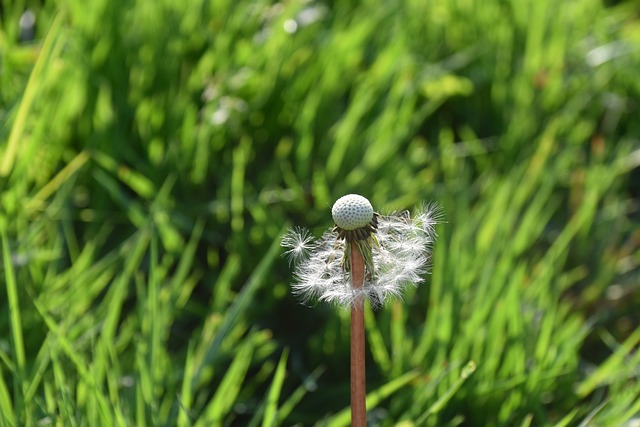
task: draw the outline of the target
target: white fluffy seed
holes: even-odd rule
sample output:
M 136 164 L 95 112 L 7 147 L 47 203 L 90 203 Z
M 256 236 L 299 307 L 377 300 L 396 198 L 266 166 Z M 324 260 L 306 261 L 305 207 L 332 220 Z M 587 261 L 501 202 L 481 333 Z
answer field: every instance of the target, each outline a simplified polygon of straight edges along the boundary
M 369 200 L 362 196 L 355 194 L 350 194 L 342 197 L 335 202 L 332 208 L 332 216 L 334 221 L 337 226 L 344 230 L 354 230 L 365 226 L 372 221 L 374 213 L 373 208 Z

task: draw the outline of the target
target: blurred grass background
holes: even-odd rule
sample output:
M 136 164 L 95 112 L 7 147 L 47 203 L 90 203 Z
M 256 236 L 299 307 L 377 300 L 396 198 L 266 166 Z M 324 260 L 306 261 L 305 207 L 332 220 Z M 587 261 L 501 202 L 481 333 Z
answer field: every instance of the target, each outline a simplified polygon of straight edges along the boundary
M 278 245 L 282 231 L 294 224 L 312 228 L 317 235 L 331 226 L 330 205 L 340 196 L 353 192 L 366 195 L 382 213 L 436 200 L 446 213 L 427 284 L 378 312 L 367 312 L 369 419 L 371 426 L 635 426 L 640 422 L 639 341 L 640 268 L 639 181 L 640 22 L 635 2 L 470 0 L 388 2 L 299 0 L 275 1 L 66 0 L 62 1 L 2 1 L 0 8 L 0 163 L 2 260 L 0 302 L 0 426 L 237 426 L 348 425 L 348 313 L 327 306 L 302 307 L 290 294 L 291 273 Z M 36 16 L 33 39 L 24 29 L 26 7 Z

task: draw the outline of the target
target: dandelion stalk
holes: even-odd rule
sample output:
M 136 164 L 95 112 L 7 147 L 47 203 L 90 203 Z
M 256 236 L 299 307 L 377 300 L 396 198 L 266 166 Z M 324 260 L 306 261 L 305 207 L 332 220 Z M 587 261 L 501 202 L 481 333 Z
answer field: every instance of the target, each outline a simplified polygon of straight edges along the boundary
M 282 238 L 282 246 L 287 248 L 286 254 L 295 266 L 293 292 L 305 302 L 314 299 L 334 303 L 351 309 L 351 404 L 352 426 L 366 427 L 365 341 L 364 326 L 364 304 L 367 299 L 375 309 L 380 307 L 389 299 L 402 296 L 404 288 L 424 281 L 423 275 L 427 273 L 431 255 L 431 247 L 435 239 L 434 227 L 438 219 L 438 211 L 434 205 L 424 205 L 413 217 L 407 212 L 386 216 L 376 213 L 367 199 L 352 193 L 337 200 L 332 208 L 332 216 L 336 225 L 317 240 L 306 229 L 294 228 Z
M 351 335 L 350 339 L 351 351 L 350 359 L 351 379 L 351 412 L 352 426 L 357 427 L 362 427 L 366 426 L 366 384 L 365 351 L 364 310 L 363 304 L 358 301 L 351 308 Z M 364 286 L 365 268 L 365 262 L 356 242 L 351 242 L 350 253 L 351 279 L 353 288 L 356 290 L 360 289 Z

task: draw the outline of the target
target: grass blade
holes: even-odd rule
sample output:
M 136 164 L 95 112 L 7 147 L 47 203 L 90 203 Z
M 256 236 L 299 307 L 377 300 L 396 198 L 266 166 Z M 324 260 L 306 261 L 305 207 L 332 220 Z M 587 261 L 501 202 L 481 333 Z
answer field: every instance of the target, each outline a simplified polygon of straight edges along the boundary
M 462 385 L 476 369 L 476 364 L 471 360 L 462 370 L 460 376 L 448 389 L 427 411 L 420 416 L 416 422 L 417 425 L 422 425 L 430 415 L 436 414 L 442 410 L 446 404 L 459 389 Z
M 640 327 L 634 331 L 616 351 L 603 363 L 584 381 L 578 385 L 577 392 L 578 396 L 585 397 L 598 387 L 608 383 L 617 376 L 616 372 L 618 371 L 620 366 L 624 366 L 625 359 L 628 355 L 637 345 L 640 341 Z
M 4 267 L 5 284 L 10 315 L 11 335 L 11 341 L 13 346 L 14 366 L 13 370 L 15 405 L 18 411 L 22 411 L 24 403 L 23 399 L 26 386 L 24 377 L 25 373 L 26 359 L 22 327 L 21 312 L 20 304 L 18 294 L 19 294 L 8 239 L 5 231 L 3 228 L 1 232 Z M 8 396 L 3 401 L 8 401 Z M 9 414 L 13 411 L 8 411 Z
M 228 333 L 235 324 L 240 316 L 247 308 L 251 302 L 256 291 L 262 284 L 273 262 L 277 259 L 281 249 L 279 240 L 275 239 L 271 246 L 243 287 L 241 291 L 225 314 L 224 319 L 218 330 L 214 339 L 199 364 L 195 367 L 191 382 L 191 389 L 194 389 L 202 376 L 202 372 L 206 366 L 212 364 L 216 356 L 220 345 Z M 289 226 L 285 226 L 281 231 L 282 234 Z
M 390 396 L 398 390 L 419 377 L 421 375 L 416 371 L 412 371 L 397 378 L 378 388 L 378 389 L 367 394 L 366 406 L 368 410 L 376 408 L 381 401 Z M 350 423 L 351 411 L 349 407 L 347 407 L 329 419 L 326 423 L 327 427 L 344 427 L 349 426 Z
M 13 125 L 9 137 L 4 154 L 0 163 L 0 176 L 7 176 L 13 168 L 15 159 L 18 155 L 18 150 L 23 137 L 30 112 L 35 100 L 38 98 L 38 91 L 42 78 L 43 71 L 47 62 L 51 59 L 58 47 L 57 43 L 61 26 L 64 21 L 62 14 L 60 14 L 55 17 L 50 27 L 35 65 L 30 75 Z
M 263 420 L 262 427 L 272 427 L 276 425 L 278 410 L 278 402 L 285 376 L 286 370 L 286 366 L 289 350 L 285 349 L 283 352 L 279 362 L 269 391 L 265 413 Z
M 212 398 L 209 402 L 202 415 L 195 424 L 196 427 L 215 426 L 221 426 L 224 418 L 232 407 L 244 381 L 251 362 L 254 348 L 253 340 L 249 337 L 243 345 L 241 346 L 217 388 Z

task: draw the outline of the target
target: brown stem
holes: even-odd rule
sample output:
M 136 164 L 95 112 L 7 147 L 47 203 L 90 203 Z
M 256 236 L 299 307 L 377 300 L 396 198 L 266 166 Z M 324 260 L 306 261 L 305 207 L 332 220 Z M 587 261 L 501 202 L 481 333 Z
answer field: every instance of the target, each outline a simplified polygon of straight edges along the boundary
M 360 297 L 354 301 L 351 311 L 351 411 L 352 427 L 366 427 L 366 391 L 365 368 L 365 343 L 364 320 L 364 299 Z M 352 286 L 355 288 L 362 288 L 364 283 L 365 266 L 363 257 L 355 243 L 351 241 L 350 259 Z

